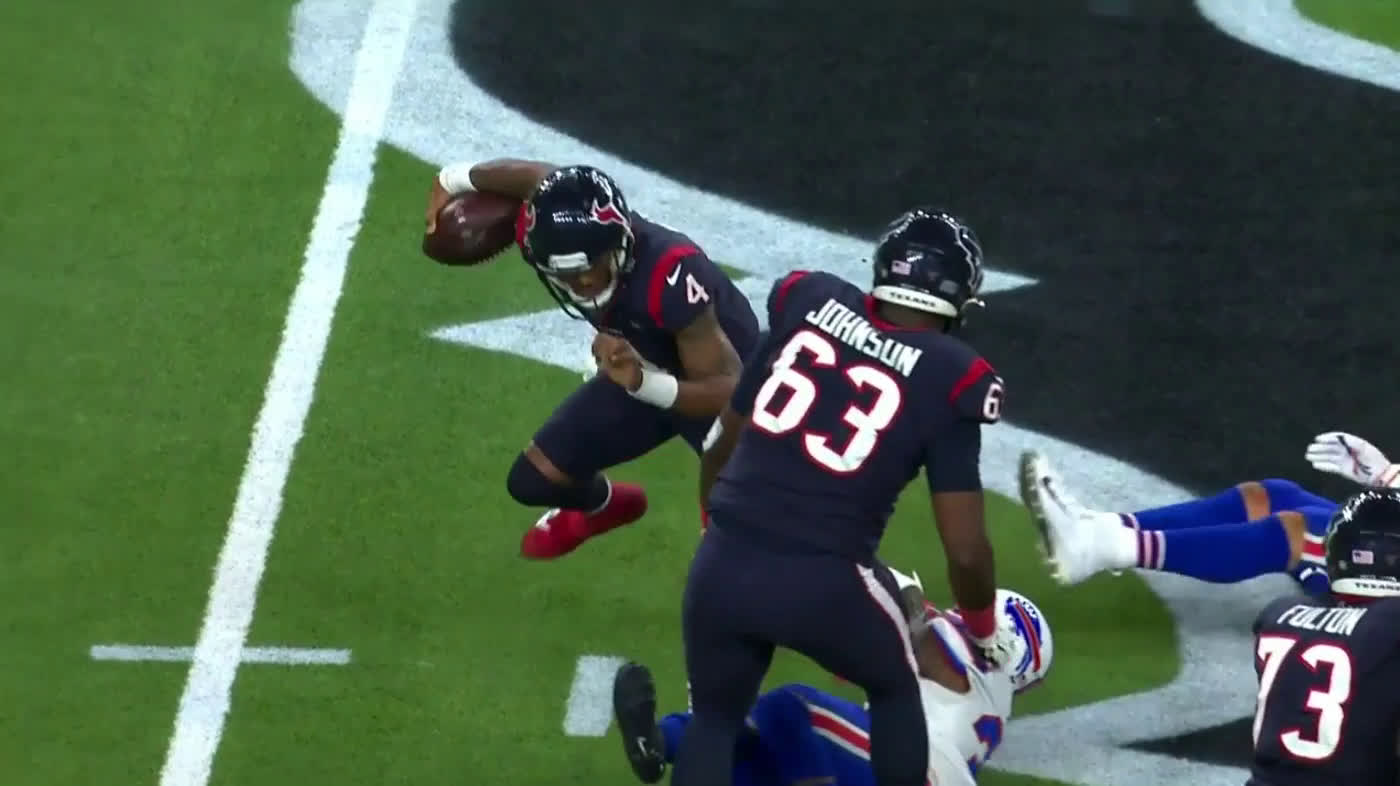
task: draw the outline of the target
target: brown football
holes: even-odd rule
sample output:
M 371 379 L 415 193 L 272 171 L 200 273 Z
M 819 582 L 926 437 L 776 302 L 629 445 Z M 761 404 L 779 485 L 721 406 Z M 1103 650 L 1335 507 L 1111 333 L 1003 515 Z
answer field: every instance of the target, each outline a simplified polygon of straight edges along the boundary
M 519 200 L 493 193 L 470 191 L 455 195 L 444 205 L 438 216 L 435 230 L 424 235 L 422 249 L 424 254 L 437 262 L 448 265 L 474 265 L 490 260 L 512 245 L 515 239 L 515 222 L 521 204 Z

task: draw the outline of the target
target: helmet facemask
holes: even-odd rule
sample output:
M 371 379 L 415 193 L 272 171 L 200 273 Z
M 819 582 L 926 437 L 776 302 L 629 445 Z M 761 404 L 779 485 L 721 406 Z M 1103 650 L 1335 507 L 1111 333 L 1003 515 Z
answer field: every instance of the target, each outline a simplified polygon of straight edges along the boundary
M 583 317 L 606 309 L 617 292 L 622 276 L 630 266 L 626 248 L 618 248 L 598 256 L 591 260 L 581 253 L 552 256 L 544 265 L 536 266 L 537 274 L 551 294 L 566 312 L 573 316 Z M 590 292 L 576 288 L 584 276 L 590 278 L 607 275 L 607 283 L 600 289 Z
M 608 176 L 590 167 L 573 166 L 558 169 L 541 181 L 523 209 L 517 230 L 517 236 L 526 262 L 532 266 L 543 284 L 563 310 L 571 316 L 588 320 L 609 306 L 634 264 L 633 253 L 635 244 L 631 216 L 620 190 Z M 591 283 L 607 275 L 607 282 L 599 289 Z

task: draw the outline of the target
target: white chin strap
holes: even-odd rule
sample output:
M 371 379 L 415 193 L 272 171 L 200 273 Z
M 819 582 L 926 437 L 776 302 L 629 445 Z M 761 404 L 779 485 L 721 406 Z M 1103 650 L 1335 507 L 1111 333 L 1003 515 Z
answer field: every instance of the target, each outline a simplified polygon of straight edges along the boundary
M 881 301 L 951 318 L 957 318 L 959 313 L 952 303 L 944 299 L 927 293 L 889 285 L 875 286 L 871 293 L 874 298 Z
M 1331 582 L 1330 587 L 1331 591 L 1335 593 L 1359 597 L 1378 598 L 1394 596 L 1400 596 L 1400 582 L 1394 579 L 1378 578 L 1340 578 Z
M 615 294 L 619 284 L 622 256 L 620 249 L 612 257 L 608 264 L 610 271 L 610 281 L 603 291 L 594 296 L 584 296 L 576 292 L 563 280 L 556 275 L 545 273 L 550 281 L 567 295 L 571 302 L 583 308 L 594 309 L 605 307 Z M 571 268 L 581 270 L 586 268 L 588 263 L 587 257 L 581 253 L 575 254 L 557 255 L 550 257 L 550 268 L 558 268 L 563 263 L 568 263 Z
M 605 307 L 614 295 L 618 285 L 618 277 L 616 269 L 614 268 L 611 281 L 603 291 L 593 296 L 584 296 L 577 293 L 562 280 L 553 276 L 549 276 L 550 280 L 564 292 L 574 304 L 584 308 L 595 309 Z

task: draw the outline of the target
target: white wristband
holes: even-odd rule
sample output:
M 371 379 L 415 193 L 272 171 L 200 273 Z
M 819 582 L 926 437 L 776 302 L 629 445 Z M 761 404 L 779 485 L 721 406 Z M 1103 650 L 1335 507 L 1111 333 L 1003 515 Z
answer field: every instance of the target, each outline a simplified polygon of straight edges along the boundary
M 662 409 L 670 409 L 677 399 L 679 386 L 678 380 L 672 375 L 658 371 L 649 371 L 643 368 L 641 382 L 636 391 L 629 391 L 630 396 Z
M 438 175 L 438 180 L 441 185 L 448 193 L 453 194 L 477 190 L 470 179 L 470 171 L 476 165 L 471 162 L 462 162 L 449 165 L 441 169 Z

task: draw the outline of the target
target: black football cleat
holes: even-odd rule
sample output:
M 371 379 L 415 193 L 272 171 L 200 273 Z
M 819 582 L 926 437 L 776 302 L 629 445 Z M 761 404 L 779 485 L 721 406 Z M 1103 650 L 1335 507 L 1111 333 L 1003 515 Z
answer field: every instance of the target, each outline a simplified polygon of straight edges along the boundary
M 654 681 L 648 668 L 641 664 L 629 662 L 621 667 L 616 674 L 613 689 L 613 701 L 614 715 L 623 740 L 624 751 L 635 774 L 642 783 L 653 784 L 661 780 L 666 770 L 661 732 L 656 722 L 656 695 Z

